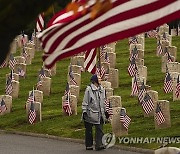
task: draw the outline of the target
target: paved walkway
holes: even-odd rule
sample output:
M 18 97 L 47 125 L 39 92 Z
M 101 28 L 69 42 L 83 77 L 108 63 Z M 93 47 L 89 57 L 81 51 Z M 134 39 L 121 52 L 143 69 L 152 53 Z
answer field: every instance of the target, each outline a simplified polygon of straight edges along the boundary
M 117 153 L 126 154 L 138 154 L 140 153 L 126 151 L 113 148 L 105 149 L 107 150 L 98 151 L 92 150 L 94 151 L 86 151 L 84 145 L 82 144 L 64 141 L 62 141 L 54 139 L 43 138 L 39 137 L 27 136 L 11 134 L 0 134 L 0 154 L 84 154 L 84 153 L 88 154 L 92 154 L 96 153 L 101 154 L 119 154 Z

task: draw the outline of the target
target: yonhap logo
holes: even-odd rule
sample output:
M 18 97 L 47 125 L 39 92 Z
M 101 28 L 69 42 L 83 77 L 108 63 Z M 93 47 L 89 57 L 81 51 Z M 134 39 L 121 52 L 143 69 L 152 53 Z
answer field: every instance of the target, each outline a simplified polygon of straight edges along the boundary
M 103 145 L 107 148 L 111 147 L 115 144 L 116 140 L 115 135 L 112 133 L 106 133 L 108 134 L 104 134 L 103 138 L 102 136 L 102 141 Z

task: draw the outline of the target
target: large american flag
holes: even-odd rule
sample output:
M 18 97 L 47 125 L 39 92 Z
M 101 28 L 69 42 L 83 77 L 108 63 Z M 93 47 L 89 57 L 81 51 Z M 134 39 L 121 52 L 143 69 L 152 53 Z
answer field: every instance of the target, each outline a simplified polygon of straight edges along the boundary
M 164 84 L 164 88 L 163 88 L 165 93 L 168 93 L 173 91 L 172 79 L 169 72 L 167 72 L 165 77 Z
M 72 110 L 70 104 L 70 95 L 69 94 L 65 96 L 66 98 L 63 102 L 63 109 L 69 116 L 72 115 Z
M 157 54 L 161 55 L 163 53 L 163 49 L 160 41 L 160 39 L 157 44 Z
M 161 108 L 159 104 L 158 103 L 155 111 L 155 120 L 156 120 L 158 125 L 159 125 L 165 122 L 165 118 L 162 112 Z
M 132 87 L 131 96 L 137 96 L 138 92 L 138 87 L 137 76 L 135 74 L 134 78 L 134 82 L 133 80 Z
M 112 8 L 106 12 L 101 13 L 97 17 L 92 20 L 91 17 L 91 7 L 94 6 L 94 1 L 89 1 L 89 5 L 85 14 L 81 6 L 75 16 L 72 11 L 68 12 L 65 9 L 59 12 L 52 18 L 48 24 L 48 28 L 38 35 L 39 39 L 41 40 L 44 51 L 43 59 L 45 63 L 46 67 L 52 67 L 55 62 L 62 59 L 91 49 L 106 44 L 138 34 L 145 31 L 150 30 L 158 26 L 163 24 L 174 20 L 179 18 L 180 10 L 180 0 L 147 0 L 149 1 L 141 0 L 132 0 L 134 1 L 126 0 L 121 1 L 117 0 L 112 0 Z
M 146 88 L 144 82 L 144 80 L 139 88 L 138 95 L 139 102 L 142 103 L 144 96 L 144 95 L 146 92 Z
M 152 111 L 154 110 L 154 104 L 152 98 L 148 95 L 150 94 L 146 93 L 141 104 L 143 109 L 146 114 L 148 114 Z
M 7 109 L 4 99 L 2 99 L 0 105 L 0 113 L 5 112 Z
M 13 91 L 12 80 L 9 76 L 6 82 L 5 93 L 6 95 L 10 95 L 12 92 Z
M 176 87 L 175 92 L 175 96 L 178 98 L 180 94 L 180 84 L 179 75 L 178 75 Z
M 128 68 L 128 72 L 131 77 L 135 76 L 137 74 L 138 70 L 136 65 L 136 61 L 135 58 L 131 58 L 133 59 L 131 60 L 129 65 Z
M 126 114 L 125 109 L 126 108 L 121 108 L 120 113 L 120 120 L 123 124 L 124 127 L 128 130 L 129 125 L 131 121 L 131 118 Z
M 45 23 L 44 22 L 44 13 L 40 13 L 42 14 L 39 14 L 36 22 L 36 31 L 39 32 L 43 31 Z
M 132 36 L 134 37 L 129 37 L 129 45 L 132 44 L 138 44 L 138 40 L 136 36 Z
M 37 114 L 34 106 L 34 102 L 35 101 L 31 102 L 31 104 L 29 112 L 28 119 L 30 124 L 34 124 L 36 120 Z
M 96 48 L 92 48 L 94 49 L 87 50 L 85 53 L 85 56 L 84 67 L 87 71 L 93 74 L 95 74 L 96 70 Z
M 9 67 L 10 69 L 14 69 L 15 64 L 17 63 L 16 60 L 15 60 L 13 55 L 11 54 L 10 53 L 9 62 Z

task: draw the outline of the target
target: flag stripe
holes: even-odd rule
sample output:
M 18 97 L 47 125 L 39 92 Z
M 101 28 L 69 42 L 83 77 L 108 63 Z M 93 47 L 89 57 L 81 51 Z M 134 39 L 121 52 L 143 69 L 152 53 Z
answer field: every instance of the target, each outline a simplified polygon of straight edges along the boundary
M 68 24 L 62 24 L 62 23 L 54 25 L 48 29 L 43 33 L 39 35 L 44 47 L 45 53 L 43 57 L 46 65 L 50 67 L 58 60 L 89 49 L 95 47 L 108 43 L 145 31 L 163 23 L 177 18 L 180 13 L 179 7 L 180 1 L 176 1 L 168 0 L 165 2 L 161 0 L 152 0 L 148 2 L 141 0 L 136 1 L 125 1 L 121 2 L 117 1 L 114 2 L 114 7 L 94 20 L 89 20 L 90 13 Z M 53 36 L 52 32 L 48 33 L 49 29 L 50 30 L 55 27 L 56 32 Z M 47 34 L 43 36 L 46 32 Z

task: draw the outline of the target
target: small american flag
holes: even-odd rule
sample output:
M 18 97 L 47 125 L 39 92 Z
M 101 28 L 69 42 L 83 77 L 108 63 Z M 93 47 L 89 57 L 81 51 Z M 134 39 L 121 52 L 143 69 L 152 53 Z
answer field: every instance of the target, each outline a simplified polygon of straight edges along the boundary
M 136 64 L 135 58 L 131 58 L 133 59 L 131 60 L 129 65 L 128 68 L 128 72 L 131 77 L 135 76 L 137 74 L 138 70 Z
M 108 63 L 109 64 L 110 64 L 110 60 L 107 52 L 105 54 L 104 61 Z
M 138 97 L 140 103 L 142 103 L 144 97 L 144 93 L 146 93 L 146 88 L 144 82 L 144 80 L 139 88 Z
M 25 75 L 25 71 L 23 69 L 19 68 L 18 67 L 18 72 L 19 76 L 24 77 Z
M 11 54 L 10 53 L 9 63 L 9 67 L 10 69 L 14 69 L 15 64 L 17 63 L 16 60 L 15 60 L 13 55 Z
M 70 90 L 69 83 L 67 81 L 66 88 L 64 94 L 64 96 L 69 95 L 70 95 Z
M 172 57 L 168 51 L 168 48 L 166 46 L 164 50 L 165 55 L 167 58 L 167 62 L 173 62 L 173 61 Z
M 15 80 L 13 70 L 11 70 L 10 75 L 11 76 L 9 76 L 11 80 Z
M 151 30 L 147 32 L 147 37 L 152 38 L 157 38 L 157 31 L 155 30 Z
M 39 77 L 41 78 L 46 77 L 45 72 L 43 68 L 44 67 L 42 67 L 39 73 Z
M 34 90 L 32 91 L 31 92 L 27 100 L 27 103 L 31 103 L 35 101 Z
M 133 59 L 137 59 L 138 57 L 138 50 L 136 46 L 131 50 L 130 56 L 129 60 L 130 59 L 131 62 L 132 60 Z
M 2 99 L 0 105 L 0 113 L 5 112 L 7 109 L 4 99 Z
M 72 112 L 70 104 L 70 95 L 68 95 L 70 94 L 66 95 L 66 98 L 63 102 L 63 108 L 64 110 L 69 116 L 72 115 Z
M 166 33 L 164 32 L 162 36 L 162 40 L 168 40 Z
M 24 31 L 22 31 L 21 36 L 21 44 L 24 48 L 26 41 Z
M 131 97 L 132 96 L 137 96 L 138 92 L 138 84 L 136 74 L 134 77 L 134 81 L 132 85 Z
M 157 54 L 161 55 L 163 52 L 162 46 L 160 41 L 159 39 L 157 46 Z
M 11 94 L 13 90 L 12 81 L 10 77 L 9 76 L 6 82 L 6 86 L 5 91 L 6 95 L 10 95 Z
M 141 104 L 143 109 L 146 114 L 149 114 L 153 109 L 154 111 L 154 104 L 152 99 L 149 95 L 149 94 L 146 93 L 143 100 Z
M 6 67 L 7 64 L 5 59 L 2 64 L 1 63 L 0 68 L 2 68 Z
M 163 114 L 159 104 L 158 103 L 156 108 L 155 115 L 155 120 L 156 120 L 158 125 L 159 125 L 165 122 L 165 118 Z
M 77 85 L 77 83 L 74 77 L 72 69 L 72 65 L 70 65 L 69 75 L 70 81 L 71 84 L 72 82 L 72 85 Z
M 178 98 L 180 94 L 180 86 L 179 75 L 178 75 L 176 87 L 175 94 L 176 97 Z
M 39 76 L 38 81 L 36 85 L 36 89 L 38 89 L 42 86 L 42 82 L 40 77 Z
M 28 57 L 28 55 L 24 47 L 22 49 L 22 55 L 25 59 L 26 61 Z
M 167 72 L 165 77 L 164 84 L 164 88 L 163 88 L 165 93 L 168 93 L 173 91 L 172 79 L 169 72 Z
M 97 76 L 98 76 L 102 79 L 104 77 L 105 73 L 105 68 L 102 66 L 101 65 L 99 61 L 98 60 L 96 71 Z
M 121 108 L 120 113 L 120 120 L 123 124 L 124 127 L 128 130 L 129 125 L 131 121 L 131 118 L 126 114 L 125 109 L 126 108 Z
M 132 36 L 134 37 L 130 37 L 129 40 L 129 45 L 132 44 L 138 44 L 138 40 L 136 36 Z
M 107 69 L 104 76 L 104 80 L 107 81 L 109 78 L 109 68 L 107 68 Z
M 100 46 L 100 58 L 104 57 L 105 53 L 106 48 L 107 50 L 107 45 L 102 45 L 104 46 Z
M 36 120 L 37 115 L 36 112 L 35 108 L 34 107 L 34 101 L 32 101 L 31 104 L 30 108 L 29 113 L 28 119 L 30 124 L 34 124 Z

